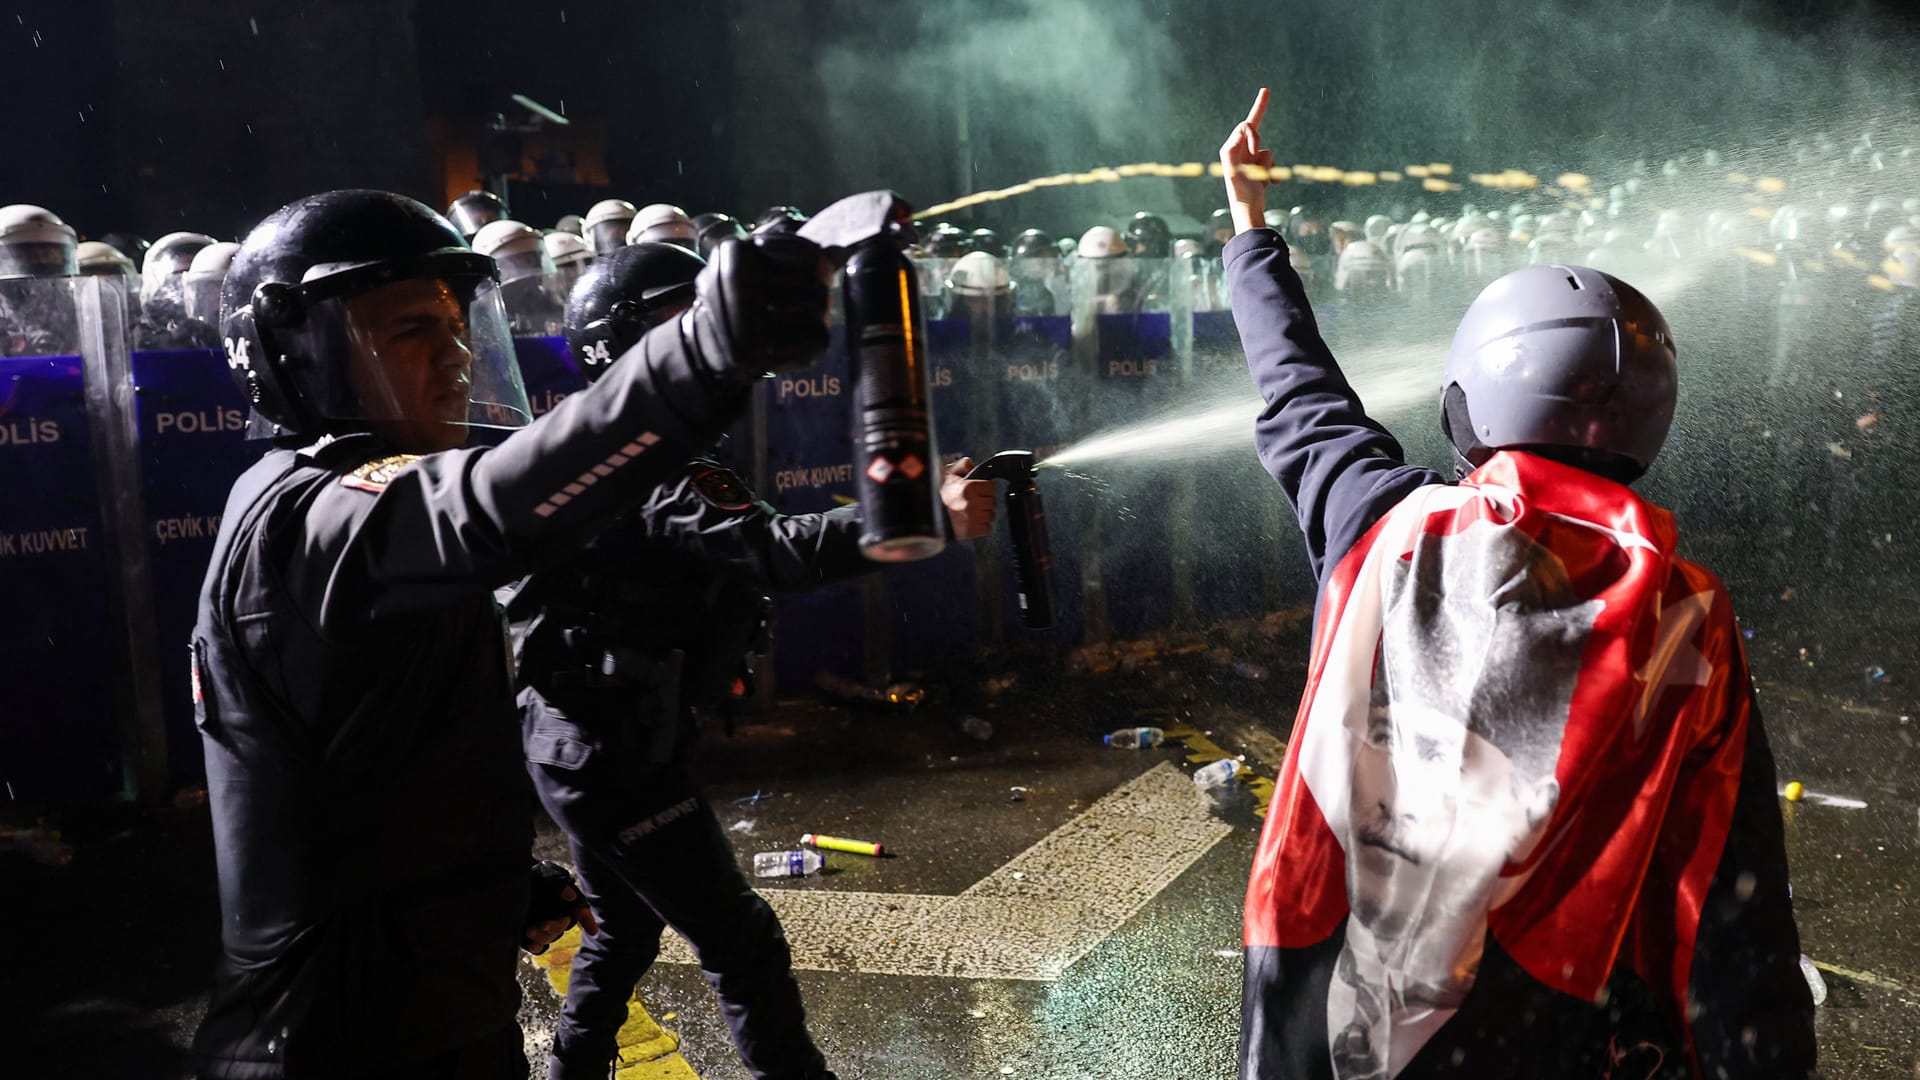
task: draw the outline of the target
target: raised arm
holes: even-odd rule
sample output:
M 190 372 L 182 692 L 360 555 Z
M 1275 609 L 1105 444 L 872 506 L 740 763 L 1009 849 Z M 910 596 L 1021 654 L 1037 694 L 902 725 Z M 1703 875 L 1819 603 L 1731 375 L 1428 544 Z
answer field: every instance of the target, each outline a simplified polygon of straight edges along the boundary
M 1270 96 L 1263 87 L 1246 119 L 1235 127 L 1219 152 L 1237 234 L 1223 252 L 1235 319 L 1253 381 L 1266 403 L 1256 422 L 1256 445 L 1262 461 L 1296 510 L 1316 574 L 1320 579 L 1379 517 L 1417 487 L 1443 481 L 1438 472 L 1406 464 L 1400 444 L 1366 412 L 1319 333 L 1302 282 L 1289 264 L 1288 248 L 1278 233 L 1262 226 L 1266 180 L 1248 171 L 1271 167 L 1272 152 L 1261 145 L 1259 129 Z

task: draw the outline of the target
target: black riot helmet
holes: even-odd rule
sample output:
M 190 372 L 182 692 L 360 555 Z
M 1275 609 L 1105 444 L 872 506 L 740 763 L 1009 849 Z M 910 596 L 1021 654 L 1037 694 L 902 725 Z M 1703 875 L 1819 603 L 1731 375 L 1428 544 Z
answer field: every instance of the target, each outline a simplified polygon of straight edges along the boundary
M 1163 218 L 1142 210 L 1135 214 L 1126 227 L 1126 235 L 1130 255 L 1139 258 L 1168 258 L 1171 254 L 1172 237 L 1170 229 Z
M 596 260 L 576 284 L 565 307 L 564 331 L 570 353 L 586 379 L 593 382 L 649 330 L 693 302 L 696 279 L 706 261 L 682 246 L 660 242 L 644 242 L 622 248 Z
M 696 230 L 698 249 L 703 258 L 709 256 L 715 247 L 725 240 L 731 238 L 745 239 L 749 232 L 742 223 L 726 213 L 710 212 L 695 215 L 692 220 Z
M 490 192 L 475 189 L 461 196 L 450 205 L 447 216 L 458 230 L 461 236 L 470 242 L 479 231 L 487 225 L 507 217 L 506 209 L 499 197 Z
M 972 231 L 967 240 L 967 248 L 969 252 L 984 252 L 999 258 L 1005 258 L 1007 253 L 1005 245 L 1001 241 L 997 232 L 991 228 L 981 227 Z
M 112 247 L 124 255 L 138 267 L 144 263 L 145 256 L 151 245 L 148 241 L 137 235 L 125 232 L 111 232 L 99 237 L 100 241 Z
M 808 220 L 808 216 L 797 208 L 789 205 L 776 205 L 766 209 L 756 218 L 752 232 L 757 235 L 772 234 L 789 234 L 797 232 L 800 226 Z
M 967 234 L 949 224 L 941 223 L 924 235 L 923 247 L 930 257 L 956 259 L 967 253 Z
M 254 228 L 235 255 L 221 291 L 220 329 L 232 376 L 276 438 L 374 430 L 404 451 L 425 452 L 461 444 L 469 427 L 522 427 L 531 420 L 492 260 L 471 250 L 448 220 L 411 198 L 379 191 L 343 190 L 306 197 L 275 211 Z
M 1035 258 L 1058 258 L 1060 254 L 1052 237 L 1041 229 L 1027 229 L 1016 238 L 1011 254 L 1014 259 Z

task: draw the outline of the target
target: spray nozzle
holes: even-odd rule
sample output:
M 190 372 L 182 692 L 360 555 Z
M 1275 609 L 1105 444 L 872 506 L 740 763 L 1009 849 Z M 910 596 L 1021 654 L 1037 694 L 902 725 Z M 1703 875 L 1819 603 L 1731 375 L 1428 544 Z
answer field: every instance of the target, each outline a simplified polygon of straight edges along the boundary
M 994 455 L 978 465 L 967 474 L 967 479 L 1004 480 L 1015 485 L 1031 481 L 1036 467 L 1034 452 L 1029 450 L 1005 450 Z
M 845 197 L 826 207 L 799 228 L 799 235 L 817 244 L 835 265 L 844 264 L 853 249 L 881 237 L 889 238 L 897 248 L 905 249 L 915 241 L 911 207 L 899 194 L 886 190 L 877 190 Z
M 1035 455 L 1031 450 L 1008 450 L 995 454 L 968 473 L 967 479 L 1007 480 L 1006 501 L 1015 566 L 1018 597 L 1024 623 L 1031 628 L 1040 629 L 1052 626 L 1052 552 L 1045 525 L 1045 512 L 1038 486 L 1034 481 Z

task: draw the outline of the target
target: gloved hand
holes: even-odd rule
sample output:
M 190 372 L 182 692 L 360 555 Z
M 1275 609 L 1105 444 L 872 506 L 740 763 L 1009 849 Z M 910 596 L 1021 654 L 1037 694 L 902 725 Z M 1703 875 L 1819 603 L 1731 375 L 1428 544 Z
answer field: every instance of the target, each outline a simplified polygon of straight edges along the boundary
M 831 269 L 817 245 L 797 235 L 757 234 L 744 239 L 728 239 L 713 250 L 708 264 L 696 278 L 694 306 L 682 317 L 696 345 L 701 369 L 715 380 L 743 385 L 765 374 L 804 366 L 815 361 L 828 346 L 827 311 Z
M 573 926 L 576 920 L 584 925 L 588 933 L 597 934 L 598 926 L 590 905 L 579 890 L 570 872 L 561 865 L 545 860 L 535 862 L 530 869 L 532 889 L 526 928 L 523 933 L 522 948 L 535 956 L 544 953 L 550 944 Z

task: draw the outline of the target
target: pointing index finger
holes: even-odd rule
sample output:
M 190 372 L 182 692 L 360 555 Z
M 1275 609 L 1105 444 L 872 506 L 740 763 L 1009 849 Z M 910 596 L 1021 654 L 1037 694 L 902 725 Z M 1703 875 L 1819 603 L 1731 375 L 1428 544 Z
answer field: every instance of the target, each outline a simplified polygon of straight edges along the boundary
M 1257 133 L 1259 127 L 1262 121 L 1269 102 L 1269 89 L 1263 86 L 1258 92 L 1255 100 L 1244 122 Z

